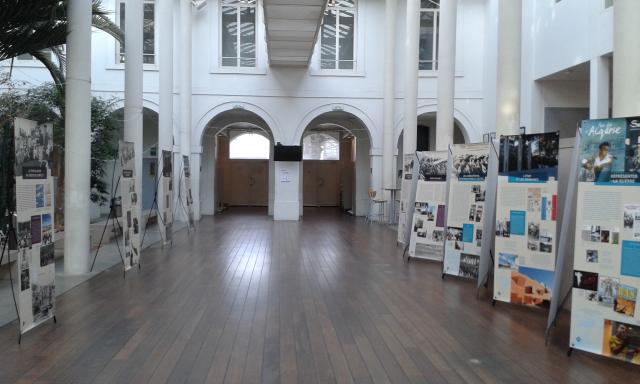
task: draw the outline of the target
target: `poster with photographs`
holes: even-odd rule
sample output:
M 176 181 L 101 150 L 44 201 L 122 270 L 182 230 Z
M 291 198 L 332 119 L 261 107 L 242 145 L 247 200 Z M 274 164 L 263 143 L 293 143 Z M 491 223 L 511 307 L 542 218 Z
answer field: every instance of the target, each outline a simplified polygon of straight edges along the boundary
M 640 365 L 640 312 L 636 305 L 640 281 L 640 168 L 639 164 L 640 122 L 640 118 L 589 120 L 582 123 L 578 156 L 579 166 L 576 216 L 570 347 L 634 363 Z
M 189 156 L 183 155 L 183 192 L 181 197 L 184 207 L 185 213 L 187 217 L 189 226 L 193 227 L 194 223 L 193 202 L 192 192 L 191 177 L 191 173 L 190 160 Z
M 447 214 L 447 222 L 443 271 L 447 274 L 477 280 L 479 271 L 485 213 L 485 201 L 487 186 L 486 180 L 487 176 L 489 159 L 489 143 L 480 143 L 482 144 L 456 145 L 451 147 L 451 155 L 452 161 L 449 180 L 449 201 L 456 203 L 450 204 Z
M 495 234 L 494 300 L 516 304 L 549 308 L 556 264 L 557 241 L 556 236 L 556 215 L 557 207 L 559 136 L 556 132 L 540 134 L 505 136 L 501 137 L 499 151 L 499 170 L 496 211 Z
M 120 182 L 122 206 L 122 222 L 124 243 L 124 267 L 126 271 L 139 263 L 140 257 L 140 239 L 141 235 L 140 210 L 141 202 L 140 189 L 137 184 L 135 172 L 135 156 L 134 144 L 131 142 L 119 141 L 119 156 L 121 164 L 122 173 Z
M 38 124 L 37 122 L 16 117 L 14 123 L 15 150 L 16 202 L 17 226 L 17 254 L 18 282 L 17 299 L 20 321 L 20 330 L 22 334 L 54 316 L 55 312 L 55 270 L 54 247 L 54 218 L 53 179 L 51 175 L 53 146 L 53 124 Z
M 409 226 L 406 224 L 412 220 L 411 209 L 406 209 L 409 202 L 413 184 L 413 175 L 415 159 L 415 154 L 411 154 L 403 156 L 403 170 L 401 188 L 400 205 L 398 229 L 398 243 L 405 243 L 406 228 Z
M 171 151 L 163 150 L 161 156 L 162 171 L 161 178 L 163 195 L 161 198 L 159 205 L 159 214 L 162 215 L 160 222 L 160 226 L 165 244 L 172 242 L 173 210 L 173 155 Z
M 436 152 L 427 151 L 417 152 L 418 180 L 416 190 L 415 204 L 413 208 L 413 216 L 409 249 L 409 256 L 411 257 L 442 261 L 446 233 L 445 228 L 447 174 L 448 152 L 444 151 Z

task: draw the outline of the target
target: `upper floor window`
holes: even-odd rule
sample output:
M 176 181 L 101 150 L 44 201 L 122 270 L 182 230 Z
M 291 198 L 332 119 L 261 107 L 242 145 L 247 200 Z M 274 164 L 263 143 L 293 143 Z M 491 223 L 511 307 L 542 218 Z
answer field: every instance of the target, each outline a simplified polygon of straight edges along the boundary
M 356 35 L 355 31 L 356 25 L 356 0 L 329 0 L 324 15 L 321 33 L 321 69 L 354 69 L 356 60 L 355 39 Z
M 220 14 L 221 38 L 220 45 L 221 49 L 220 56 L 222 67 L 256 67 L 256 6 L 257 0 L 220 0 Z
M 339 154 L 340 148 L 338 139 L 327 133 L 311 133 L 303 138 L 303 160 L 339 160 Z
M 604 7 L 605 9 L 613 6 L 614 4 L 614 0 L 604 0 Z
M 155 59 L 156 53 L 155 48 L 155 0 L 144 0 L 143 11 L 143 64 L 155 64 Z M 125 1 L 120 1 L 118 9 L 118 20 L 120 29 L 125 33 Z M 118 44 L 118 54 L 117 63 L 125 63 L 125 48 L 120 44 Z
M 241 133 L 231 139 L 229 145 L 229 159 L 269 159 L 270 155 L 270 140 L 261 134 L 255 133 Z
M 421 0 L 420 19 L 419 63 L 419 70 L 437 70 L 438 46 L 439 11 L 439 0 Z

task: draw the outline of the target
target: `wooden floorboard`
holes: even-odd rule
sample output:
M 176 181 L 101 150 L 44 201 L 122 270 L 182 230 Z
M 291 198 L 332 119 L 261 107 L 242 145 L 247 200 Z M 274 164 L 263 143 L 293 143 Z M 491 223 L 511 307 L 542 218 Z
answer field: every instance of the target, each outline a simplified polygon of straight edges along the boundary
M 116 266 L 58 297 L 57 305 L 58 324 L 46 323 L 25 335 L 18 346 L 16 322 L 0 328 L 0 383 L 395 383 L 585 383 L 640 382 L 640 367 L 577 351 L 570 357 L 566 357 L 569 316 L 562 313 L 547 347 L 544 342 L 545 311 L 499 303 L 492 308 L 488 289 L 476 297 L 475 283 L 455 278 L 441 279 L 441 264 L 426 262 L 405 262 L 394 231 L 382 225 L 369 224 L 331 209 L 307 209 L 303 222 L 272 222 L 261 209 L 235 209 L 223 215 L 201 220 L 196 231 L 176 234 L 173 248 L 154 248 L 144 251 L 142 270 L 131 270 L 123 280 L 121 267 Z

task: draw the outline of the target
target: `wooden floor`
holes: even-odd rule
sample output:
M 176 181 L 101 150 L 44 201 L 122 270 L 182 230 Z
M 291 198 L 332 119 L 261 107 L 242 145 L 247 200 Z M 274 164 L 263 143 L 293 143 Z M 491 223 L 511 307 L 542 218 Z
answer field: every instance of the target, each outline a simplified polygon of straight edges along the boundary
M 0 329 L 0 383 L 147 383 L 259 382 L 424 383 L 558 383 L 593 383 L 640 382 L 639 367 L 579 352 L 567 357 L 568 319 L 562 316 L 550 346 L 544 347 L 545 312 L 499 304 L 493 309 L 488 292 L 478 301 L 473 282 L 440 278 L 440 264 L 403 261 L 393 231 L 381 225 L 370 225 L 332 210 L 307 210 L 301 223 L 274 223 L 261 211 L 237 210 L 219 217 L 202 219 L 196 233 L 177 235 L 173 249 L 145 251 L 142 270 L 130 272 L 123 281 L 120 267 L 113 268 L 62 295 L 57 302 L 58 324 L 47 323 L 26 335 L 18 347 L 16 322 Z

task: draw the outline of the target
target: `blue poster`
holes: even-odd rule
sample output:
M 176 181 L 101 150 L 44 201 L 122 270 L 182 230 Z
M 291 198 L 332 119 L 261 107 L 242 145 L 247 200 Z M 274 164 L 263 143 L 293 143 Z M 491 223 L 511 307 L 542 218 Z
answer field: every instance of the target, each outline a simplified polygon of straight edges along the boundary
M 626 276 L 636 277 L 640 277 L 640 242 L 624 240 L 622 243 L 621 268 L 621 275 Z
M 473 224 L 463 224 L 462 238 L 464 243 L 473 243 L 474 226 Z
M 520 235 L 524 236 L 525 232 L 526 224 L 525 226 L 526 218 L 526 211 L 519 211 L 511 210 L 510 213 L 510 217 L 511 235 Z

